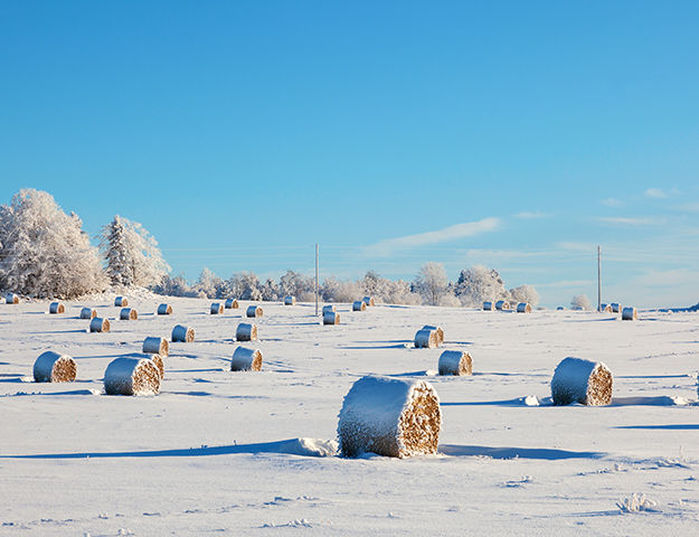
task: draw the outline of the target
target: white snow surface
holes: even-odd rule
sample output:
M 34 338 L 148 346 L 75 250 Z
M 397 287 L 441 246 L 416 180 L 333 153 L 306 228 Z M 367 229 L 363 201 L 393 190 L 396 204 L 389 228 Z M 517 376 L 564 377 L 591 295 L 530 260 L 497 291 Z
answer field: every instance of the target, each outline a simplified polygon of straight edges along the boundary
M 236 345 L 231 335 L 247 306 L 211 317 L 207 299 L 172 298 L 173 316 L 154 315 L 162 296 L 127 296 L 140 315 L 137 322 L 118 320 L 119 310 L 107 295 L 66 303 L 66 314 L 48 315 L 48 300 L 0 306 L 0 535 L 184 535 L 455 535 L 653 536 L 694 534 L 699 524 L 699 409 L 696 384 L 699 332 L 698 314 L 639 311 L 639 322 L 630 323 L 592 311 L 535 311 L 528 315 L 454 308 L 379 305 L 364 312 L 351 312 L 351 304 L 336 304 L 344 323 L 331 330 L 322 328 L 311 304 L 263 304 L 265 316 L 258 319 L 265 370 L 249 376 L 229 372 L 230 357 Z M 338 457 L 335 431 L 343 398 L 357 379 L 369 374 L 401 379 L 423 379 L 434 368 L 443 349 L 468 351 L 475 361 L 473 377 L 429 377 L 441 400 L 440 455 L 400 460 L 370 455 L 355 460 Z M 101 395 L 104 370 L 114 358 L 139 350 L 146 335 L 167 337 L 178 322 L 197 329 L 195 343 L 172 343 L 160 395 L 152 397 L 112 397 Z M 614 399 L 610 407 L 552 406 L 549 387 L 554 367 L 570 355 L 603 362 L 614 372 Z M 72 384 L 29 383 L 35 358 L 48 349 L 74 357 L 78 365 L 78 379 Z M 409 349 L 417 325 L 440 324 L 449 336 L 441 349 Z M 113 324 L 111 332 L 88 334 L 78 315 L 82 306 L 93 307 Z M 633 510 L 623 498 L 652 498 L 652 509 Z

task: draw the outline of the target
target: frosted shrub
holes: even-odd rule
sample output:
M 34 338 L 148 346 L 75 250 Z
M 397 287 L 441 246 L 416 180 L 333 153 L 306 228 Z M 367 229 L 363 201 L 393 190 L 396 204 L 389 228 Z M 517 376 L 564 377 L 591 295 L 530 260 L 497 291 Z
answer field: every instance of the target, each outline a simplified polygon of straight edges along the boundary
M 481 265 L 476 265 L 466 269 L 462 270 L 454 287 L 454 293 L 462 305 L 469 307 L 480 306 L 485 300 L 496 301 L 502 299 L 510 300 L 510 296 L 506 290 L 502 279 L 497 271 L 493 269 L 489 269 Z
M 657 504 L 656 502 L 646 497 L 645 494 L 639 493 L 633 493 L 631 497 L 620 499 L 616 504 L 622 513 L 635 513 L 645 511 L 654 511 Z
M 581 310 L 588 311 L 592 309 L 591 303 L 588 297 L 584 294 L 574 296 L 571 300 L 571 308 L 575 310 Z

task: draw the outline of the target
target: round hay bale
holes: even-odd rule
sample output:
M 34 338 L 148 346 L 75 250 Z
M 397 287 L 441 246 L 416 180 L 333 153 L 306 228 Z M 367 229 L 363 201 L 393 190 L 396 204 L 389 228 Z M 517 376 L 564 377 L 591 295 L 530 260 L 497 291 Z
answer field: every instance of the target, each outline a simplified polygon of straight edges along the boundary
M 190 343 L 194 341 L 195 336 L 195 332 L 193 328 L 180 325 L 176 325 L 172 331 L 171 338 L 172 342 L 183 342 Z
M 239 323 L 236 330 L 236 341 L 254 341 L 258 339 L 258 330 L 256 324 L 244 323 Z
M 94 317 L 91 321 L 89 327 L 89 332 L 110 332 L 110 323 L 108 319 L 98 318 L 100 317 Z
M 472 358 L 468 352 L 445 350 L 440 356 L 438 363 L 438 371 L 439 375 L 452 375 L 459 376 L 472 374 Z
M 492 301 L 484 301 L 483 304 L 483 310 L 486 311 L 493 311 L 494 309 L 494 305 Z
M 238 301 L 235 299 L 230 298 L 225 301 L 225 308 L 228 309 L 238 309 L 239 307 Z
M 414 344 L 415 348 L 435 348 L 439 347 L 440 343 L 439 335 L 437 331 L 433 329 L 425 329 L 423 328 L 416 333 L 414 340 Z
M 365 302 L 363 301 L 354 301 L 352 307 L 352 311 L 365 311 L 367 306 Z
M 136 310 L 132 308 L 122 308 L 120 312 L 120 320 L 136 320 L 138 319 L 138 315 L 137 310 Z
M 636 320 L 638 319 L 637 310 L 635 307 L 624 307 L 622 311 L 622 320 Z
M 614 313 L 610 304 L 602 304 L 601 303 L 599 312 L 610 313 Z
M 506 311 L 510 309 L 510 305 L 508 301 L 504 300 L 498 300 L 495 304 L 495 306 L 496 310 L 501 311 Z
M 440 345 L 444 343 L 444 333 L 443 329 L 439 326 L 435 325 L 425 325 L 421 328 L 424 330 L 433 330 L 437 332 L 438 341 Z
M 423 380 L 408 380 L 367 376 L 356 381 L 344 399 L 338 422 L 338 434 L 341 454 L 346 457 L 355 457 L 367 452 L 371 452 L 386 456 L 402 458 L 417 455 L 436 454 L 437 450 L 442 419 L 438 396 L 432 386 Z
M 169 355 L 169 345 L 168 341 L 164 338 L 158 337 L 145 337 L 142 348 L 142 352 L 148 354 L 157 354 L 164 357 Z
M 613 313 L 620 313 L 622 309 L 622 305 L 621 307 L 620 303 L 614 302 L 610 304 Z
M 80 312 L 80 316 L 79 314 L 80 319 L 92 319 L 96 317 L 98 312 L 94 309 L 86 307 L 83 307 Z
M 20 299 L 18 295 L 13 293 L 7 293 L 5 296 L 5 300 L 7 304 L 19 304 Z
M 284 298 L 284 305 L 290 306 L 296 304 L 296 298 L 293 296 L 289 295 Z
M 158 370 L 161 381 L 164 377 L 164 363 L 162 357 L 158 354 L 152 354 L 151 353 L 150 358 L 153 362 Z
M 39 356 L 36 360 L 33 367 L 33 374 L 35 382 L 71 382 L 76 379 L 77 367 L 76 363 L 72 357 L 51 351 L 46 351 Z
M 528 303 L 522 302 L 517 304 L 517 309 L 515 310 L 519 313 L 531 313 L 532 309 L 531 305 Z
M 65 306 L 63 303 L 59 302 L 52 302 L 49 307 L 49 313 L 52 314 L 61 314 L 65 313 Z
M 371 306 L 375 306 L 375 300 L 373 296 L 364 296 L 362 300 L 366 305 L 367 307 Z
M 216 302 L 211 304 L 210 309 L 210 314 L 214 315 L 215 314 L 223 314 L 224 310 L 224 305 L 220 303 Z
M 148 357 L 120 357 L 109 363 L 104 375 L 104 387 L 107 395 L 154 395 L 159 394 L 161 379 L 159 371 L 155 363 Z
M 604 363 L 571 357 L 567 357 L 560 362 L 556 368 L 551 383 L 552 397 L 555 405 L 565 405 L 573 403 L 578 403 L 591 406 L 607 405 L 611 403 L 613 387 L 613 377 L 611 372 Z
M 330 311 L 323 314 L 323 325 L 340 325 L 340 313 Z
M 117 296 L 114 302 L 114 306 L 119 307 L 124 307 L 128 306 L 128 299 L 125 297 L 121 296 Z
M 335 306 L 333 305 L 324 305 L 322 309 L 322 313 L 324 314 L 328 312 L 335 312 L 336 310 Z
M 261 317 L 263 316 L 263 311 L 261 307 L 256 305 L 249 305 L 246 311 L 246 317 L 250 318 Z
M 170 315 L 173 313 L 173 309 L 171 305 L 166 303 L 163 303 L 158 306 L 157 313 L 159 315 Z
M 231 371 L 260 371 L 262 368 L 262 352 L 258 349 L 252 349 L 239 346 L 234 351 L 231 362 Z

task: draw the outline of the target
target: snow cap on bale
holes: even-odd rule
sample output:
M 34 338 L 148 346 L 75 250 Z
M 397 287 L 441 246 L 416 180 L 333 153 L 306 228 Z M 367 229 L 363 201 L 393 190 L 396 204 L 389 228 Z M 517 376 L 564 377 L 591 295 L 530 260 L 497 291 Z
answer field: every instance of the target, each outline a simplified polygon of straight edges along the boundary
M 190 343 L 194 341 L 195 336 L 195 332 L 193 328 L 181 325 L 176 325 L 172 331 L 171 338 L 172 342 L 185 342 Z
M 137 320 L 138 318 L 138 313 L 136 309 L 132 308 L 128 307 L 130 308 L 122 308 L 120 312 L 120 319 L 123 320 Z
M 425 325 L 421 328 L 424 330 L 432 330 L 437 332 L 437 334 L 438 340 L 440 345 L 444 343 L 444 333 L 443 329 L 439 326 L 435 325 Z
M 332 311 L 328 311 L 323 313 L 323 325 L 340 325 L 340 314 Z
M 454 375 L 459 376 L 472 374 L 472 358 L 468 352 L 460 351 L 453 351 L 445 350 L 440 356 L 438 363 L 438 371 L 439 375 Z
M 50 305 L 49 309 L 49 313 L 52 314 L 60 314 L 65 313 L 65 305 L 61 302 L 52 302 Z
M 501 311 L 505 310 L 509 310 L 510 306 L 508 302 L 504 300 L 498 300 L 495 304 L 496 311 L 497 310 Z
M 638 319 L 637 310 L 635 307 L 624 307 L 622 311 L 622 320 L 636 320 Z
M 531 313 L 532 309 L 530 304 L 525 302 L 519 302 L 517 306 L 517 310 L 515 310 L 519 313 Z
M 352 306 L 352 310 L 355 311 L 362 311 L 366 310 L 366 303 L 363 301 L 355 301 Z
M 166 303 L 163 303 L 158 306 L 157 313 L 159 315 L 169 315 L 173 313 L 173 309 L 171 305 Z
M 258 349 L 251 349 L 240 346 L 236 348 L 233 354 L 231 362 L 231 371 L 260 371 L 262 368 L 262 352 Z
M 556 368 L 551 383 L 552 397 L 555 405 L 564 405 L 575 403 L 592 406 L 601 406 L 610 404 L 612 400 L 613 382 L 613 377 L 611 372 L 604 363 L 572 357 L 567 357 L 560 362 Z
M 109 320 L 97 317 L 93 317 L 91 321 L 89 327 L 89 332 L 110 332 L 110 324 Z
M 104 387 L 107 395 L 155 395 L 159 393 L 161 380 L 160 373 L 155 363 L 148 357 L 140 357 L 125 356 L 113 360 L 108 366 L 104 375 Z
M 216 302 L 211 304 L 210 309 L 210 314 L 222 314 L 224 311 L 224 305 L 220 303 Z
M 244 323 L 239 323 L 236 330 L 236 341 L 253 341 L 258 339 L 258 332 L 256 324 Z
M 284 305 L 295 305 L 296 303 L 296 298 L 293 296 L 289 295 L 284 298 Z
M 256 305 L 249 305 L 246 311 L 246 315 L 248 318 L 261 317 L 263 316 L 263 311 L 261 307 Z
M 239 306 L 238 301 L 235 299 L 230 298 L 225 301 L 225 308 L 228 309 L 237 309 Z
M 438 396 L 430 384 L 421 380 L 407 380 L 370 376 L 366 376 L 356 381 L 344 399 L 338 422 L 338 435 L 342 456 L 355 457 L 366 452 L 372 452 L 380 455 L 402 458 L 417 455 L 436 454 L 441 426 L 441 413 Z
M 164 338 L 158 337 L 145 337 L 142 348 L 142 352 L 148 354 L 157 354 L 161 356 L 169 356 L 169 345 L 168 341 Z
M 125 297 L 121 296 L 117 296 L 114 302 L 114 306 L 119 307 L 124 307 L 128 306 L 128 299 Z
M 96 317 L 98 312 L 94 309 L 86 307 L 83 307 L 80 312 L 80 316 L 79 314 L 80 319 L 91 319 Z
M 75 380 L 77 371 L 77 367 L 76 363 L 72 357 L 51 351 L 46 351 L 39 356 L 36 360 L 33 367 L 33 374 L 35 382 L 71 382 Z

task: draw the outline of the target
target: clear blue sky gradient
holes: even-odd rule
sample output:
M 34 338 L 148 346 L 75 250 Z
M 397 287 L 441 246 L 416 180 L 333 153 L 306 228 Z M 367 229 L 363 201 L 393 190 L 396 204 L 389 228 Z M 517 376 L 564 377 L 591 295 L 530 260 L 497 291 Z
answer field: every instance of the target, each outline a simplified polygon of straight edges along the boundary
M 275 277 L 287 268 L 311 272 L 314 242 L 320 241 L 324 273 L 354 278 L 372 267 L 388 277 L 411 278 L 424 261 L 442 261 L 453 279 L 464 266 L 479 263 L 499 268 L 509 286 L 535 283 L 546 305 L 568 302 L 574 293 L 595 294 L 595 244 L 601 244 L 605 254 L 605 297 L 643 306 L 688 304 L 699 301 L 699 2 L 618 2 L 72 2 L 0 1 L 0 201 L 5 202 L 21 187 L 49 190 L 66 210 L 75 210 L 93 234 L 116 213 L 141 222 L 156 236 L 174 272 L 194 278 L 205 265 L 224 276 L 244 269 Z M 493 229 L 468 236 L 437 235 L 413 245 L 401 240 L 382 256 L 372 244 L 490 218 L 497 219 Z

